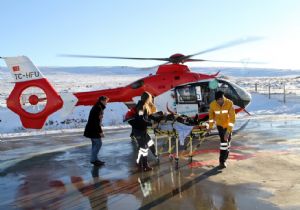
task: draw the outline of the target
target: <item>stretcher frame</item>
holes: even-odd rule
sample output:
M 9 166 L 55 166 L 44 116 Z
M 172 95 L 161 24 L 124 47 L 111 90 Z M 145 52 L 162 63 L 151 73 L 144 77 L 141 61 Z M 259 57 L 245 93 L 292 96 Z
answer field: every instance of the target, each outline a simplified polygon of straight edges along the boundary
M 156 128 L 152 128 L 152 130 L 154 134 L 156 154 L 158 164 L 160 160 L 159 158 L 161 154 L 169 153 L 169 159 L 171 160 L 175 159 L 175 165 L 175 167 L 176 171 L 179 167 L 179 136 L 177 131 L 174 127 L 174 123 L 177 121 L 173 121 L 171 124 L 172 126 L 172 130 L 161 130 L 159 127 L 159 123 Z M 193 160 L 193 151 L 194 153 L 193 146 L 193 139 L 198 136 L 200 143 L 196 146 L 198 147 L 201 145 L 204 140 L 207 133 L 207 129 L 200 125 L 196 125 L 191 131 L 187 138 L 189 138 L 189 142 L 187 143 L 187 147 L 189 147 L 189 162 L 191 163 Z M 167 137 L 168 139 L 168 151 L 163 153 L 159 153 L 158 148 L 158 138 L 160 137 Z M 176 150 L 175 154 L 175 158 L 173 154 L 172 153 L 173 148 L 172 147 L 172 138 L 175 139 L 175 150 Z

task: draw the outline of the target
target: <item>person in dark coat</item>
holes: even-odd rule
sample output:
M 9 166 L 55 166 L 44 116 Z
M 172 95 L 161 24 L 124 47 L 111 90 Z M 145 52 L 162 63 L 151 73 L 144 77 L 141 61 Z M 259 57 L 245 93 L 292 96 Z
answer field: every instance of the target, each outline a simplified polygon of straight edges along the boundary
M 144 92 L 141 96 L 141 100 L 137 103 L 136 108 L 136 113 L 133 119 L 127 122 L 132 126 L 132 133 L 136 140 L 137 140 L 139 148 L 138 156 L 136 162 L 136 163 L 140 170 L 144 171 L 148 171 L 153 169 L 148 165 L 148 149 L 150 148 L 154 155 L 156 154 L 154 143 L 153 141 L 147 132 L 147 126 L 151 126 L 152 124 L 149 118 L 149 116 L 155 112 L 156 112 L 156 108 L 154 104 L 152 102 L 152 96 L 149 92 Z
M 91 139 L 92 145 L 90 162 L 95 165 L 98 166 L 104 165 L 105 162 L 102 161 L 98 159 L 98 154 L 101 148 L 102 144 L 102 139 L 104 136 L 101 125 L 104 113 L 104 109 L 106 108 L 106 105 L 109 100 L 109 98 L 105 96 L 100 96 L 98 100 L 95 105 L 94 105 L 90 111 L 88 121 L 85 128 L 84 132 L 84 136 Z

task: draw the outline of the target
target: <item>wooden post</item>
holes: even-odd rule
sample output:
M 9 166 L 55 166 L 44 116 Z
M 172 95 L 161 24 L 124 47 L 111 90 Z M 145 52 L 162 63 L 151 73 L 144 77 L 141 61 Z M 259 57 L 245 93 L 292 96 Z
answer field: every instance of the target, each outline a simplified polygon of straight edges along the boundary
M 257 92 L 257 85 L 259 84 L 255 83 L 255 92 Z
M 285 81 L 283 84 L 283 92 L 284 90 L 283 94 L 284 94 L 283 102 L 286 103 L 286 94 Z
M 269 92 L 268 90 L 269 98 L 270 100 L 271 96 L 271 85 L 269 81 L 269 87 L 268 85 Z

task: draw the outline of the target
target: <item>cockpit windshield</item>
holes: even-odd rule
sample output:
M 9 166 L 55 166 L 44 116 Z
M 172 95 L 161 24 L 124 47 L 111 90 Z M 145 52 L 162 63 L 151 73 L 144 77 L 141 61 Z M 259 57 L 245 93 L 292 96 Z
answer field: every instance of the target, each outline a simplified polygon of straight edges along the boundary
M 225 94 L 225 96 L 227 92 L 230 96 L 231 94 L 234 96 L 235 94 L 232 94 L 232 90 L 232 88 L 233 88 L 234 89 L 237 94 L 239 98 L 244 101 L 249 101 L 249 103 L 251 99 L 251 95 L 244 89 L 229 81 L 222 79 L 218 79 L 220 85 L 219 89 L 223 91 Z M 228 86 L 231 86 L 231 88 L 227 88 Z M 224 89 L 221 87 L 226 87 Z

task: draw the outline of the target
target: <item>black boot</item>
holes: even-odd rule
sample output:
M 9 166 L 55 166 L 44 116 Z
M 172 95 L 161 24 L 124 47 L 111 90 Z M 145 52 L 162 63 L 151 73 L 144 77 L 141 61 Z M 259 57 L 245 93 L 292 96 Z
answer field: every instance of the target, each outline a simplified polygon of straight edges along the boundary
M 153 168 L 149 166 L 147 158 L 147 156 L 144 156 L 142 159 L 143 167 L 143 171 L 146 171 L 144 172 L 149 171 L 153 170 Z
M 104 165 L 105 163 L 105 162 L 100 160 L 96 160 L 97 163 L 101 165 Z
M 226 160 L 227 160 L 229 152 L 228 150 L 220 150 L 219 164 L 219 168 L 222 169 L 227 168 Z
M 218 167 L 221 169 L 227 168 L 227 166 L 226 162 L 220 162 Z
M 136 164 L 138 171 L 143 171 L 143 156 L 141 156 L 138 163 L 136 161 Z

